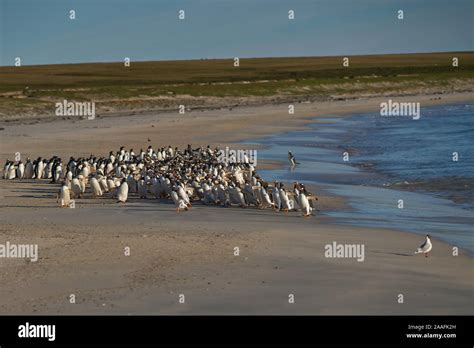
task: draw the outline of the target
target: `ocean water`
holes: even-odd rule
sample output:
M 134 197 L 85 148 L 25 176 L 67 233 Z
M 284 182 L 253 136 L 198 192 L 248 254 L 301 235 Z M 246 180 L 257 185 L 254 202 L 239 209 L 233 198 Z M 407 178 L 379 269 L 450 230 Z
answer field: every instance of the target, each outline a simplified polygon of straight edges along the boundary
M 260 172 L 266 180 L 299 181 L 321 185 L 328 191 L 347 198 L 351 208 L 346 211 L 334 211 L 327 214 L 336 218 L 336 223 L 360 226 L 390 228 L 423 234 L 427 233 L 474 253 L 474 102 L 428 107 L 421 107 L 421 116 L 418 121 L 408 117 L 384 117 L 377 113 L 366 113 L 343 117 L 318 118 L 318 123 L 312 124 L 306 130 L 283 133 L 259 140 L 254 143 L 265 145 L 265 149 L 259 150 L 258 158 L 287 161 L 287 154 L 290 149 L 300 164 L 293 169 L 289 168 Z M 342 157 L 346 151 L 349 155 L 348 162 Z M 399 208 L 399 200 L 403 200 L 403 208 Z

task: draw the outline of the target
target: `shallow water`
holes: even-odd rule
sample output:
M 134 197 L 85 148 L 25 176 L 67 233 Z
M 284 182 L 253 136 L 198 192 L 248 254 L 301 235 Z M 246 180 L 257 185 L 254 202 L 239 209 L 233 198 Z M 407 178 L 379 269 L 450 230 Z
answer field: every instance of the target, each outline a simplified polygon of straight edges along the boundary
M 259 171 L 266 180 L 297 181 L 322 185 L 330 192 L 346 197 L 353 209 L 327 213 L 336 218 L 337 223 L 372 227 L 391 228 L 423 234 L 427 233 L 474 253 L 474 105 L 470 103 L 421 108 L 421 117 L 418 121 L 405 117 L 383 117 L 376 113 L 357 114 L 349 117 L 327 118 L 325 124 L 317 123 L 311 125 L 305 130 L 274 135 L 254 142 L 268 146 L 257 154 L 260 159 L 287 160 L 288 149 L 292 151 L 299 163 L 294 169 L 287 168 L 276 170 Z M 343 152 L 349 152 L 349 162 L 343 159 Z M 458 161 L 453 161 L 453 152 L 458 152 Z M 403 200 L 403 208 L 399 208 L 399 200 Z

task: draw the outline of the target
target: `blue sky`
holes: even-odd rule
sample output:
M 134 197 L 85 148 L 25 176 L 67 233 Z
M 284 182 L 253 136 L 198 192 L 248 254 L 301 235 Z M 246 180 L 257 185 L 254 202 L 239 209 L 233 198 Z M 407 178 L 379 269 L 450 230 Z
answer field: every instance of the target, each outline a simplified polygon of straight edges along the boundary
M 130 57 L 132 61 L 243 57 L 314 56 L 474 50 L 474 0 L 468 0 L 132 0 L 0 0 L 0 65 L 13 65 L 15 57 L 21 57 L 23 65 L 87 62 L 122 61 L 124 57 Z M 186 11 L 186 20 L 179 21 L 176 14 L 182 9 Z M 402 22 L 396 18 L 398 9 L 403 10 L 405 18 Z M 289 9 L 295 10 L 295 21 L 288 20 Z M 69 20 L 70 9 L 76 10 L 76 20 Z

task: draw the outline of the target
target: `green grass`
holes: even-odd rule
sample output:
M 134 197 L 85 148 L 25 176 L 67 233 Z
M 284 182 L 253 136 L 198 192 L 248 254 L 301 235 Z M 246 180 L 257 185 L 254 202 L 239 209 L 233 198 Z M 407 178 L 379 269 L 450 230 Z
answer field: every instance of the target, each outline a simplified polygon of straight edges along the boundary
M 59 100 L 94 100 L 104 105 L 121 103 L 129 105 L 138 104 L 135 99 L 165 96 L 177 98 L 184 95 L 195 96 L 230 97 L 313 96 L 325 97 L 333 94 L 370 93 L 374 94 L 425 86 L 449 87 L 459 82 L 474 79 L 474 52 L 360 56 L 350 56 L 350 67 L 342 67 L 342 57 L 313 57 L 240 59 L 240 67 L 233 67 L 233 59 L 180 61 L 142 62 L 132 62 L 131 67 L 124 67 L 122 63 L 103 63 L 6 67 L 0 67 L 0 108 L 5 112 L 12 111 L 19 112 L 45 106 Z M 459 57 L 459 67 L 452 67 L 452 57 Z M 18 98 L 9 94 L 14 94 L 28 98 Z M 173 104 L 169 99 L 164 105 Z

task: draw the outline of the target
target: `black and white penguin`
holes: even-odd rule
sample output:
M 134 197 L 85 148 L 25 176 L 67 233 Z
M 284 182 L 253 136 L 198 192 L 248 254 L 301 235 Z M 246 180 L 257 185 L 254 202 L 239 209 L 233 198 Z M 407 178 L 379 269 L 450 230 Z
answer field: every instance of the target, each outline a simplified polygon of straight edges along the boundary
M 289 152 L 288 150 L 288 158 L 290 166 L 292 167 L 297 166 L 295 165 L 299 163 L 297 162 L 295 157 L 290 150 Z
M 126 178 L 122 179 L 120 187 L 118 188 L 117 195 L 118 203 L 124 203 L 127 201 L 128 197 L 128 192 L 129 190 Z

